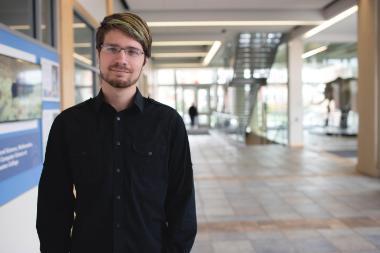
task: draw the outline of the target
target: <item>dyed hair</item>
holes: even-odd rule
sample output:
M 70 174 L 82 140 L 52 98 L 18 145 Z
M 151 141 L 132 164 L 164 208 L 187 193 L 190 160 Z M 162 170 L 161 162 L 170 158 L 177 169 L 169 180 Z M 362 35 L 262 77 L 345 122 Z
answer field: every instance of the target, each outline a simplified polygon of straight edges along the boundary
M 144 20 L 135 14 L 130 12 L 126 12 L 124 13 L 118 13 L 110 15 L 105 17 L 98 28 L 96 34 L 96 49 L 100 52 L 106 33 L 112 30 L 120 30 L 128 36 L 134 39 L 140 43 L 143 49 L 145 56 L 149 58 L 151 55 L 151 48 L 152 40 L 151 33 L 147 24 Z

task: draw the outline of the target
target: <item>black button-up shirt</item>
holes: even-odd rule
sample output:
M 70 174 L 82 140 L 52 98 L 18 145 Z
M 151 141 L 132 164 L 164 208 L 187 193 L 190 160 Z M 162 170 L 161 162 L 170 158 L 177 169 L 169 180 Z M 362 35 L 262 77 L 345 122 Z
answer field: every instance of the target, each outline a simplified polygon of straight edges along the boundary
M 143 253 L 190 252 L 196 233 L 196 222 L 195 199 L 192 166 L 187 134 L 182 119 L 174 109 L 142 96 L 137 89 L 132 105 L 124 111 L 117 112 L 105 102 L 102 92 L 96 97 L 64 111 L 55 119 L 50 132 L 43 169 L 39 185 L 37 217 L 37 229 L 40 240 L 40 248 L 43 253 Z

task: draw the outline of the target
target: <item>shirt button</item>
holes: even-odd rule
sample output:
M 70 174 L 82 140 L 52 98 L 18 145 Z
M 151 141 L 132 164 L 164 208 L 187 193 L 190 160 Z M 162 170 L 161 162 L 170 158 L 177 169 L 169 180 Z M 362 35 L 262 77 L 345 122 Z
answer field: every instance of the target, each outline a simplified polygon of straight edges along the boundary
M 118 146 L 122 145 L 121 144 L 120 141 L 117 141 L 116 144 Z
M 115 228 L 120 228 L 120 224 L 118 223 L 117 222 L 115 226 L 117 227 Z
M 117 173 L 120 173 L 120 169 L 118 167 L 116 170 Z
M 120 200 L 121 196 L 119 195 L 117 195 L 116 198 L 118 200 Z
M 117 121 L 120 121 L 120 117 L 118 115 L 116 118 Z

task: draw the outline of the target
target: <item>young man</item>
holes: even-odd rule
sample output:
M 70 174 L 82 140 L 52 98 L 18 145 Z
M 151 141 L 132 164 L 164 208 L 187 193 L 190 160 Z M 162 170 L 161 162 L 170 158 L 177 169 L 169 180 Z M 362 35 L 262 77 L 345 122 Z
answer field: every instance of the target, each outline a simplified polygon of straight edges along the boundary
M 98 52 L 101 84 L 101 90 L 97 96 L 62 112 L 53 123 L 49 137 L 44 165 L 39 185 L 37 220 L 37 229 L 40 240 L 41 253 L 159 253 L 190 252 L 196 233 L 196 215 L 192 166 L 187 134 L 181 117 L 172 109 L 151 99 L 144 98 L 136 87 L 136 83 L 151 52 L 151 35 L 146 23 L 137 15 L 130 13 L 122 13 L 105 17 L 97 31 L 96 46 Z

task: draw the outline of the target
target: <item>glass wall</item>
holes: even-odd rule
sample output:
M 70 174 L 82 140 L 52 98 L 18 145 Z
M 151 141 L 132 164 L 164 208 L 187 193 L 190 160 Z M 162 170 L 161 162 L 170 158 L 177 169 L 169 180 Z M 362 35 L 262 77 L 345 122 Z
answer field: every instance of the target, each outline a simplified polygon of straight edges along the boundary
M 158 83 L 157 92 L 155 98 L 159 101 L 176 109 L 183 118 L 186 124 L 190 124 L 190 119 L 188 115 L 188 109 L 193 103 L 197 106 L 199 115 L 198 118 L 198 122 L 200 126 L 210 126 L 212 112 L 216 110 L 219 103 L 218 86 L 218 82 L 220 82 L 227 78 L 227 74 L 223 70 L 214 68 L 206 68 L 202 69 L 194 68 L 188 69 L 157 69 L 154 73 L 155 83 Z
M 20 0 L 18 1 L 0 1 L 0 22 L 1 22 L 8 26 L 12 29 L 20 32 L 26 35 L 31 37 L 35 37 L 35 31 L 36 29 L 34 25 L 35 21 L 35 17 L 36 13 L 34 11 L 34 1 L 26 0 Z
M 174 86 L 170 85 L 161 85 L 163 86 L 159 86 L 158 91 L 156 95 L 156 99 L 160 102 L 169 106 L 173 108 L 176 108 L 176 98 Z
M 41 38 L 44 43 L 51 45 L 55 45 L 55 43 L 53 31 L 54 23 L 54 19 L 55 1 L 47 0 L 41 0 L 41 26 L 40 24 L 41 30 Z
M 283 144 L 287 143 L 288 119 L 287 111 L 288 109 L 287 105 L 288 101 L 288 80 L 287 57 L 287 45 L 284 43 L 279 46 L 276 54 L 275 59 L 269 74 L 266 85 L 260 87 L 257 93 L 256 102 L 251 120 L 249 132 L 250 130 L 255 134 L 274 142 Z
M 75 68 L 75 100 L 76 102 L 80 102 L 85 100 L 93 96 L 93 87 L 94 79 L 93 72 L 90 70 L 77 65 Z
M 75 12 L 74 19 L 74 58 L 85 64 L 89 65 L 93 65 L 94 61 L 94 51 L 95 47 L 94 42 L 95 33 L 94 29 L 89 25 Z
M 324 51 L 311 57 L 306 58 L 303 67 L 303 78 L 304 116 L 304 127 L 312 132 L 314 131 L 318 132 L 336 134 L 356 134 L 358 126 L 358 113 L 356 100 L 357 96 L 357 88 L 358 66 L 356 52 L 356 43 L 336 43 L 332 44 L 319 44 L 321 45 L 309 44 L 305 44 L 305 51 L 324 46 Z
M 354 135 L 357 133 L 358 124 L 357 101 L 356 103 L 357 91 L 357 78 L 358 66 L 356 52 L 356 43 L 312 44 L 310 43 L 305 45 L 305 52 L 324 46 L 325 48 L 323 52 L 313 56 L 305 58 L 302 71 L 303 91 L 303 109 L 304 113 L 303 122 L 304 128 L 310 132 L 333 134 Z M 260 87 L 257 96 L 257 103 L 252 118 L 249 130 L 272 141 L 287 144 L 288 120 L 288 93 L 287 44 L 282 44 L 278 49 L 274 63 L 271 69 L 270 75 L 267 81 L 267 85 Z
M 88 99 L 95 96 L 99 89 L 97 73 L 98 73 L 98 69 L 96 67 L 95 40 L 95 29 L 86 22 L 78 13 L 74 12 L 74 48 L 75 70 L 75 87 L 76 93 L 75 98 L 75 102 L 79 103 Z
M 9 28 L 22 33 L 28 36 L 39 40 L 48 45 L 55 46 L 54 34 L 55 26 L 53 9 L 54 11 L 55 0 L 41 0 L 37 1 L 25 0 L 19 0 L 15 1 L 0 1 L 0 22 L 8 26 Z
M 176 79 L 179 84 L 208 84 L 215 83 L 217 79 L 216 77 L 217 73 L 214 69 L 208 68 L 204 68 L 206 69 L 177 69 L 176 72 Z

